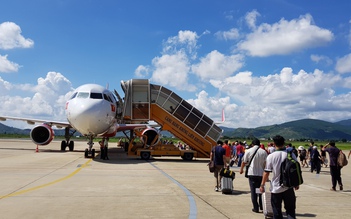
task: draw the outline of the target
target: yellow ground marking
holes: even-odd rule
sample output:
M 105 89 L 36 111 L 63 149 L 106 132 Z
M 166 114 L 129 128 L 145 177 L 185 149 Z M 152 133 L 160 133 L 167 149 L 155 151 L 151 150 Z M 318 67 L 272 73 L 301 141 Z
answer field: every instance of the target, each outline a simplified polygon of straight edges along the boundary
M 25 193 L 27 193 L 36 190 L 53 185 L 54 184 L 61 182 L 70 178 L 77 174 L 79 172 L 89 164 L 92 160 L 93 159 L 89 159 L 87 162 L 82 165 L 77 169 L 73 172 L 66 176 L 51 182 L 41 185 L 31 188 L 23 190 L 16 192 L 11 193 L 3 196 L 0 196 L 0 199 L 4 199 L 10 197 L 21 195 Z

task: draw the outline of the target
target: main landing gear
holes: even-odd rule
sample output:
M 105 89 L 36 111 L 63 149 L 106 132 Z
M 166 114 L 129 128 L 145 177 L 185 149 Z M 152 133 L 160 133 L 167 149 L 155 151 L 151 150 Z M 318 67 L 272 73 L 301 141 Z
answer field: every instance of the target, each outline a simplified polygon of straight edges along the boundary
M 66 127 L 65 130 L 65 141 L 64 139 L 61 143 L 61 151 L 65 151 L 67 146 L 69 149 L 69 151 L 73 151 L 74 149 L 74 141 L 70 141 L 70 139 L 72 136 L 76 131 L 75 131 L 72 133 L 70 133 L 70 128 Z
M 84 153 L 84 157 L 87 158 L 95 158 L 95 149 L 92 148 L 94 143 L 93 141 L 94 137 L 92 136 L 88 136 L 88 143 L 87 143 L 89 147 L 90 148 L 86 148 Z

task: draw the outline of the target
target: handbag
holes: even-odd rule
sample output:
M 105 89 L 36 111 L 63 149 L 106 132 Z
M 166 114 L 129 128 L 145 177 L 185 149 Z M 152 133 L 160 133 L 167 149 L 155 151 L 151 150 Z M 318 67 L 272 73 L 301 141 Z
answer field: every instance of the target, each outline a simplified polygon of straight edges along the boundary
M 215 148 L 213 148 L 214 154 L 212 157 L 212 161 L 211 159 L 210 162 L 208 164 L 209 170 L 211 173 L 214 172 L 215 168 L 215 162 L 214 164 L 215 154 Z
M 255 151 L 251 159 L 250 160 L 249 164 L 248 165 L 247 167 L 246 165 L 245 176 L 247 179 L 248 177 L 248 170 L 255 155 L 260 148 L 259 145 L 256 151 Z
M 211 173 L 214 172 L 215 168 L 214 161 L 210 161 L 208 164 L 209 170 Z

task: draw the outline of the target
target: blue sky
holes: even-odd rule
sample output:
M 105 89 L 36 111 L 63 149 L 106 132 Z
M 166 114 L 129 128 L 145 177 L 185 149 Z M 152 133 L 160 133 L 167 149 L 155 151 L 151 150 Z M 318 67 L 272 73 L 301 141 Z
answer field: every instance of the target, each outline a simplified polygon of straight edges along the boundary
M 334 122 L 351 118 L 351 18 L 348 1 L 344 0 L 334 4 L 328 1 L 237 0 L 137 1 L 41 0 L 25 1 L 1 1 L 0 30 L 0 115 L 27 117 L 65 121 L 64 104 L 74 88 L 86 83 L 107 84 L 121 92 L 120 81 L 135 78 L 148 78 L 151 83 L 165 86 L 187 100 L 215 121 L 220 120 L 221 108 L 225 109 L 227 127 L 255 127 L 282 123 L 298 119 L 311 118 Z M 22 125 L 8 121 L 4 124 Z

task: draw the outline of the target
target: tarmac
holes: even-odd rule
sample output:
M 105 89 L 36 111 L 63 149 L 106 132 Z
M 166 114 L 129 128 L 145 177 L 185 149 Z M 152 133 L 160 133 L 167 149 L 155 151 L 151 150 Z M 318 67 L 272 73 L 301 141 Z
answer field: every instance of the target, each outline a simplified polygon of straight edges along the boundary
M 244 176 L 239 174 L 239 167 L 231 168 L 236 172 L 233 195 L 226 195 L 214 191 L 214 179 L 213 174 L 209 172 L 207 167 L 208 159 L 198 159 L 188 162 L 176 157 L 158 157 L 146 161 L 136 157 L 128 157 L 122 148 L 118 148 L 116 143 L 109 143 L 109 160 L 100 160 L 98 152 L 95 159 L 84 158 L 84 150 L 87 145 L 85 141 L 76 141 L 74 152 L 60 152 L 60 141 L 54 141 L 47 146 L 41 146 L 36 153 L 36 146 L 29 140 L 8 140 L 0 139 L 0 218 L 8 219 L 17 218 L 35 219 L 44 218 L 136 218 L 197 218 L 201 219 L 242 218 L 247 219 L 264 218 L 264 214 L 252 212 L 248 180 Z M 308 168 L 303 168 L 303 174 L 304 182 L 296 193 L 297 199 L 296 218 L 351 218 L 351 163 L 342 169 L 343 191 L 330 192 L 331 184 L 331 179 L 328 168 L 323 168 L 319 175 L 310 172 Z M 94 146 L 99 151 L 97 141 Z

